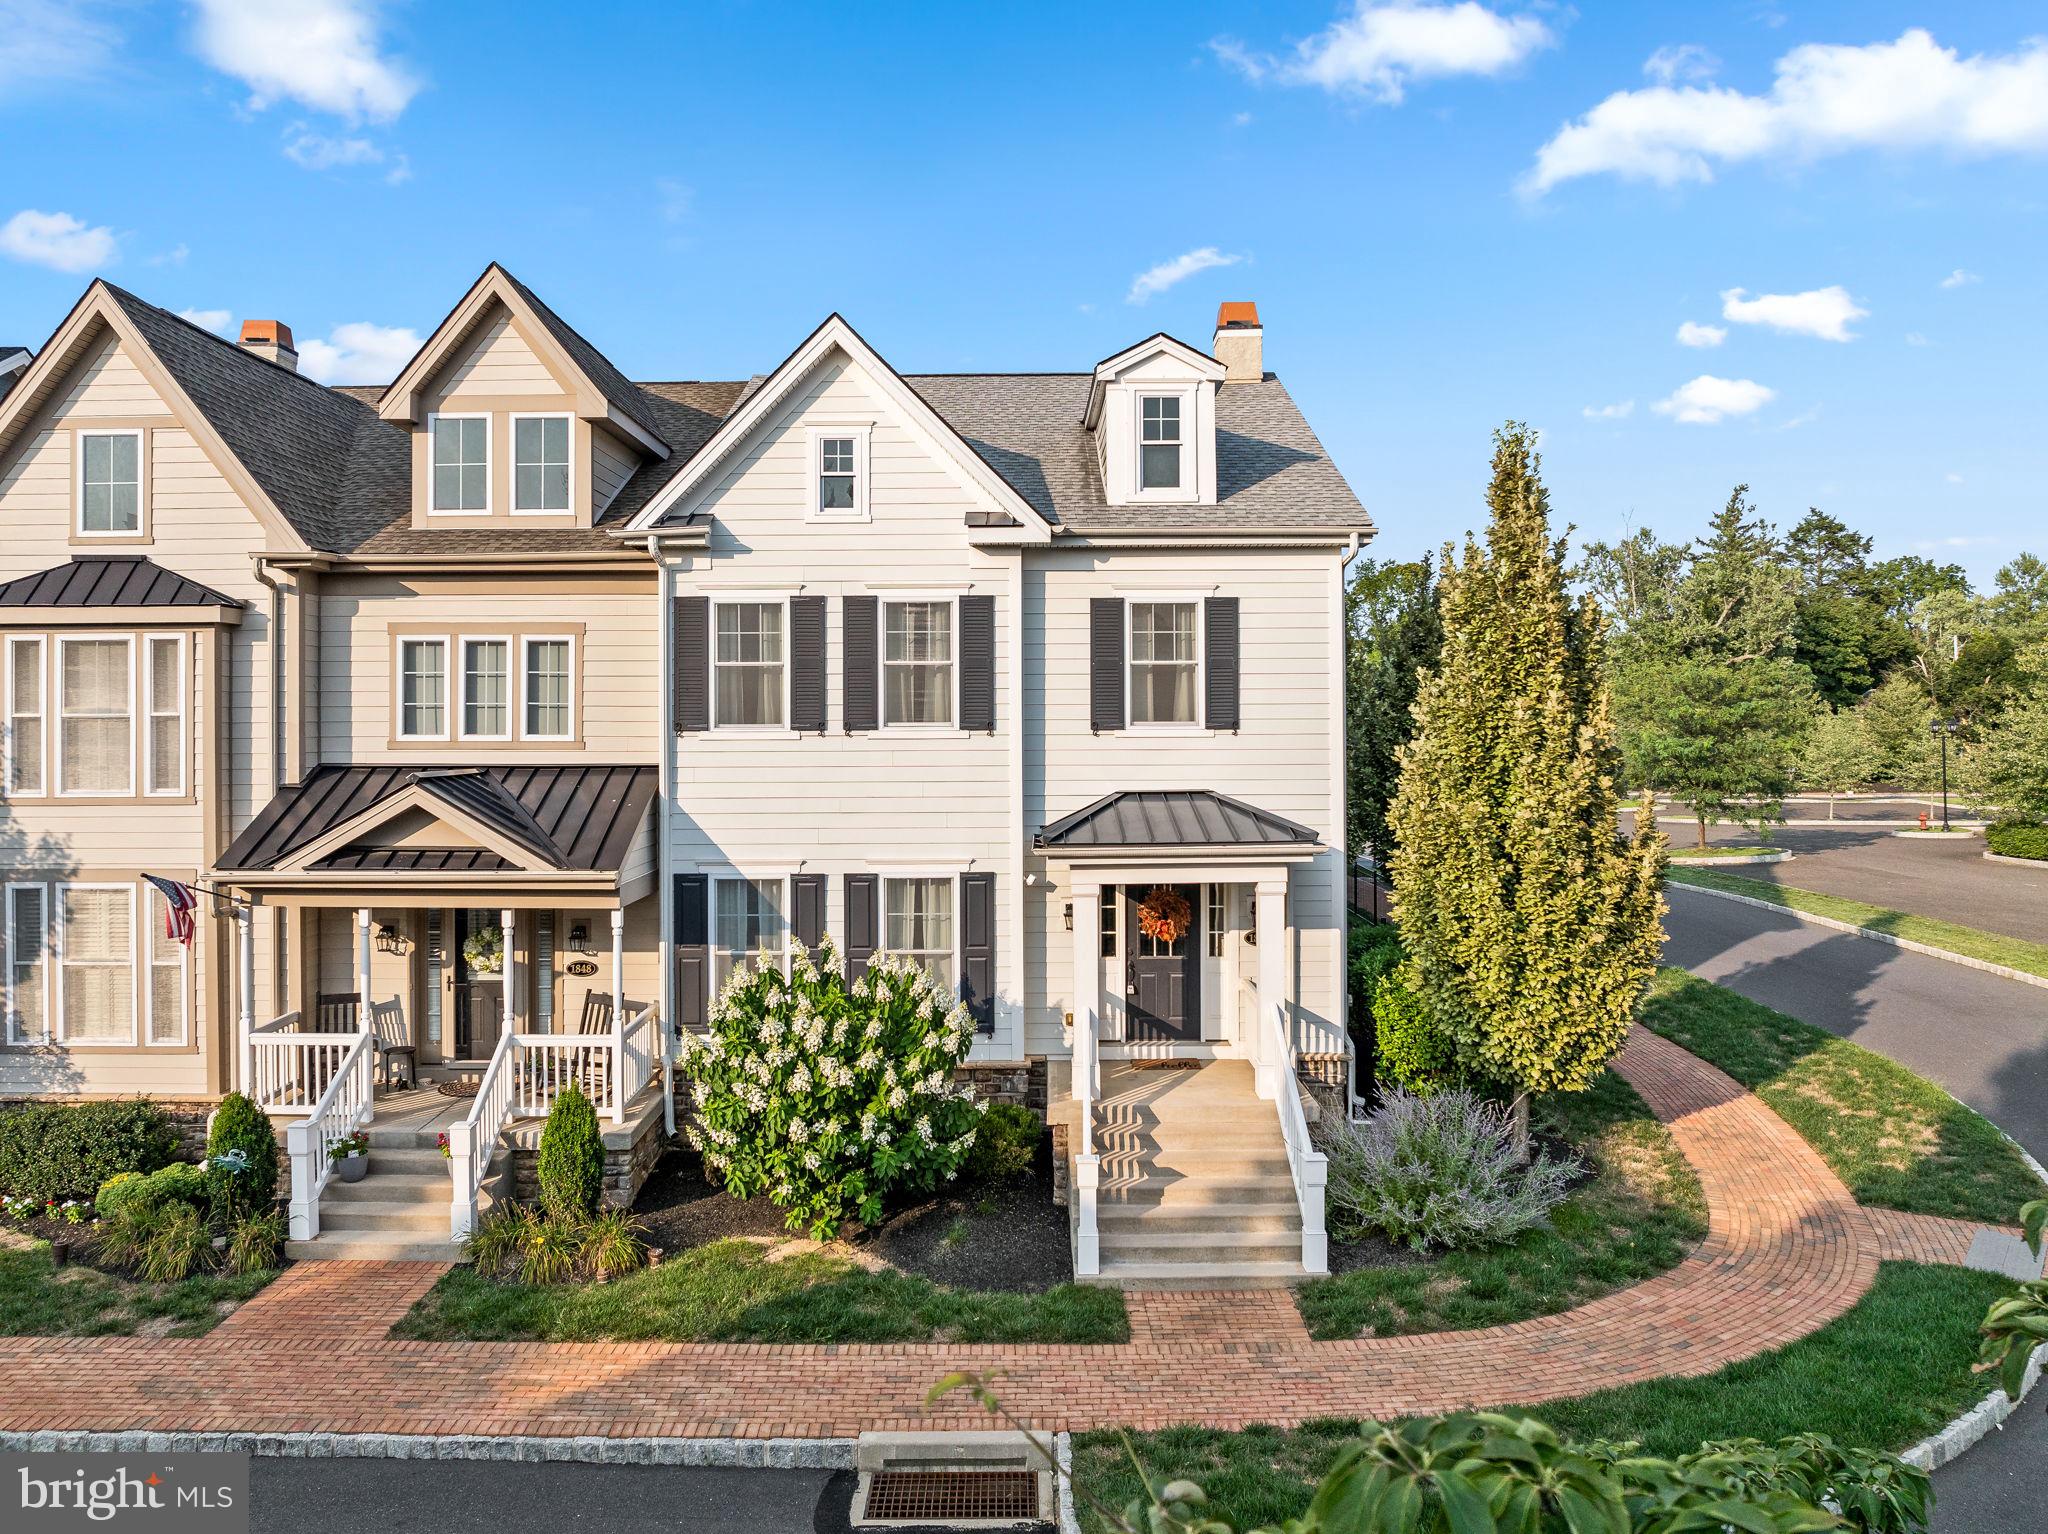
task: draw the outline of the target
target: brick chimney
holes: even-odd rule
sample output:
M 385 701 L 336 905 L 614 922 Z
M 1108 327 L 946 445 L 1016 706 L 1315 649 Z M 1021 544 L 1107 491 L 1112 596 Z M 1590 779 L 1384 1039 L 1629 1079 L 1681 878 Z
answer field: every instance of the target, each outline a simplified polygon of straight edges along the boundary
M 1255 302 L 1249 301 L 1228 301 L 1220 303 L 1211 353 L 1226 366 L 1226 382 L 1257 382 L 1263 378 L 1262 328 Z
M 282 322 L 271 320 L 245 320 L 242 326 L 239 343 L 244 348 L 265 359 L 279 364 L 293 371 L 297 370 L 298 356 L 289 326 Z

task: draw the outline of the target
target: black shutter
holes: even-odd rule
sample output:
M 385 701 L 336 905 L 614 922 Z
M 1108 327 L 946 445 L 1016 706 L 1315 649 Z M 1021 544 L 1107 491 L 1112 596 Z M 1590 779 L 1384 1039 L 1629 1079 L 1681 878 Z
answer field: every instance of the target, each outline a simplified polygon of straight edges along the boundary
M 863 975 L 879 944 L 878 879 L 872 874 L 847 874 L 842 877 L 845 902 L 847 979 L 849 983 Z
M 796 731 L 823 731 L 826 727 L 826 599 L 821 596 L 795 596 L 790 599 L 791 625 L 791 728 Z
M 700 874 L 673 875 L 672 920 L 676 970 L 675 983 L 676 1026 L 702 1032 L 707 1026 L 711 990 L 710 973 L 708 878 Z
M 678 732 L 701 731 L 709 729 L 709 598 L 702 596 L 679 596 L 673 602 L 674 727 Z
M 1125 621 L 1123 599 L 1111 597 L 1090 599 L 1090 667 L 1091 729 L 1095 731 L 1114 731 L 1124 728 L 1124 649 Z
M 977 1032 L 985 1036 L 994 1034 L 995 947 L 994 876 L 988 873 L 967 873 L 960 876 L 960 899 L 962 914 L 962 964 L 961 995 L 975 1021 Z
M 1214 730 L 1238 730 L 1240 722 L 1239 693 L 1239 600 L 1234 597 L 1212 597 L 1205 601 L 1205 710 L 1207 727 Z
M 960 647 L 959 722 L 963 731 L 995 731 L 994 625 L 994 597 L 989 595 L 964 595 L 959 598 Z
M 877 629 L 877 597 L 850 595 L 842 598 L 845 673 L 843 702 L 844 728 L 847 732 L 875 730 L 878 726 Z
M 792 876 L 792 927 L 796 941 L 807 951 L 814 965 L 818 963 L 825 930 L 826 875 L 800 874 Z

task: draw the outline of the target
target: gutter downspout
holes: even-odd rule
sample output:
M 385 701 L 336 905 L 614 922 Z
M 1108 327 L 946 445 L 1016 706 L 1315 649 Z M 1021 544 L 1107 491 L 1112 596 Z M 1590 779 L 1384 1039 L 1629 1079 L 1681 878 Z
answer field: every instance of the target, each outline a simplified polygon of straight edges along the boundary
M 1357 1118 L 1364 1101 L 1357 1090 L 1357 1053 L 1350 1034 L 1349 953 L 1349 896 L 1352 855 L 1346 841 L 1340 860 L 1340 885 L 1346 918 L 1344 944 L 1340 954 L 1341 995 L 1346 1045 L 1348 1118 Z M 1339 796 L 1348 822 L 1348 746 L 1349 625 L 1342 598 L 1348 590 L 1347 564 L 1361 551 L 1362 541 L 1357 531 L 1351 532 L 1340 558 L 1339 653 L 1343 674 L 1344 717 L 1340 721 L 1340 738 L 1345 746 L 1340 759 Z M 1345 827 L 1341 823 L 1337 829 L 1341 840 Z
M 258 555 L 254 567 L 255 578 L 269 591 L 264 671 L 265 695 L 268 701 L 268 748 L 262 755 L 267 764 L 267 778 L 261 799 L 251 796 L 253 805 L 268 804 L 281 788 L 282 733 L 279 700 L 282 670 L 280 652 L 283 630 L 283 590 L 273 573 L 272 563 L 266 556 Z M 242 1014 L 253 1018 L 254 1000 L 253 942 L 255 927 L 253 908 L 241 930 L 246 952 L 240 967 L 241 982 L 245 991 L 241 1004 Z M 272 939 L 272 958 L 276 962 L 279 918 L 274 909 L 268 922 Z M 228 813 L 232 820 L 231 786 Z M 255 726 L 252 710 L 252 749 Z
M 658 715 L 661 740 L 660 763 L 656 802 L 658 932 L 656 948 L 660 959 L 659 994 L 662 998 L 658 1026 L 665 1135 L 673 1141 L 677 1130 L 674 1085 L 674 1011 L 675 1007 L 670 810 L 677 768 L 677 739 L 673 726 L 673 659 L 670 615 L 674 575 L 658 536 L 649 534 L 645 549 L 656 566 L 659 703 Z

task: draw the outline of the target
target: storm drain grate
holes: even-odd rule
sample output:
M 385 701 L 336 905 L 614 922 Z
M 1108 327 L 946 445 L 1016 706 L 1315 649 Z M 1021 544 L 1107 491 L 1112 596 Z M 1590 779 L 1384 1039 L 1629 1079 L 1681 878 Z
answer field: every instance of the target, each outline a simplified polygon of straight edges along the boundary
M 881 1471 L 874 1472 L 868 1480 L 863 1522 L 904 1522 L 1029 1521 L 1039 1518 L 1039 1475 L 1030 1471 L 949 1470 L 939 1471 Z

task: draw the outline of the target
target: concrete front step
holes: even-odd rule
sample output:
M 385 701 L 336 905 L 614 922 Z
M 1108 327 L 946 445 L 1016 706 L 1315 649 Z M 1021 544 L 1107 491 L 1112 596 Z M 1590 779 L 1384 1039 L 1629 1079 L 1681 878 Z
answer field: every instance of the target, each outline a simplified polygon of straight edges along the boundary
M 321 1231 L 399 1235 L 417 1232 L 440 1232 L 445 1239 L 450 1226 L 451 1216 L 450 1200 L 443 1198 L 433 1202 L 343 1201 L 322 1205 L 320 1220 Z
M 1244 1232 L 1233 1230 L 1182 1232 L 1125 1231 L 1099 1231 L 1102 1259 L 1194 1263 L 1209 1266 L 1247 1260 L 1298 1260 L 1301 1248 L 1299 1231 Z
M 1094 1139 L 1097 1151 L 1104 1154 L 1128 1150 L 1152 1155 L 1174 1153 L 1257 1155 L 1284 1155 L 1285 1143 L 1276 1128 L 1264 1127 L 1257 1131 L 1209 1131 L 1196 1124 L 1140 1131 L 1120 1128 L 1100 1129 Z
M 1098 1204 L 1098 1229 L 1106 1246 L 1112 1235 L 1128 1238 L 1145 1238 L 1161 1234 L 1210 1234 L 1211 1239 L 1226 1240 L 1235 1235 L 1291 1234 L 1298 1244 L 1301 1223 L 1298 1205 L 1292 1202 L 1245 1202 L 1198 1205 L 1152 1205 Z
M 1250 1261 L 1223 1263 L 1140 1262 L 1114 1260 L 1105 1256 L 1099 1275 L 1079 1282 L 1135 1289 L 1171 1289 L 1216 1290 L 1290 1287 L 1306 1276 L 1299 1261 Z
M 440 1240 L 405 1239 L 359 1233 L 325 1233 L 311 1241 L 287 1241 L 285 1252 L 294 1261 L 322 1260 L 387 1261 L 434 1261 L 454 1263 L 463 1261 L 462 1249 L 447 1239 L 445 1229 Z
M 1292 1185 L 1292 1172 L 1285 1153 L 1260 1154 L 1248 1152 L 1179 1150 L 1151 1152 L 1149 1151 L 1099 1151 L 1101 1179 L 1106 1183 L 1113 1179 L 1126 1183 L 1136 1180 L 1197 1180 L 1262 1181 L 1270 1185 Z
M 401 1173 L 415 1176 L 438 1175 L 445 1181 L 449 1178 L 448 1159 L 432 1146 L 379 1146 L 373 1141 L 370 1153 L 370 1178 L 389 1173 Z
M 328 1202 L 434 1202 L 446 1207 L 452 1195 L 452 1181 L 445 1168 L 437 1173 L 415 1173 L 385 1169 L 382 1161 L 373 1152 L 371 1172 L 358 1182 L 346 1183 L 331 1177 L 323 1194 Z
M 1104 1210 L 1114 1206 L 1147 1207 L 1197 1207 L 1201 1206 L 1268 1203 L 1292 1194 L 1291 1178 L 1283 1183 L 1271 1178 L 1220 1176 L 1193 1178 L 1154 1174 L 1111 1176 L 1105 1172 L 1098 1194 L 1098 1206 Z

